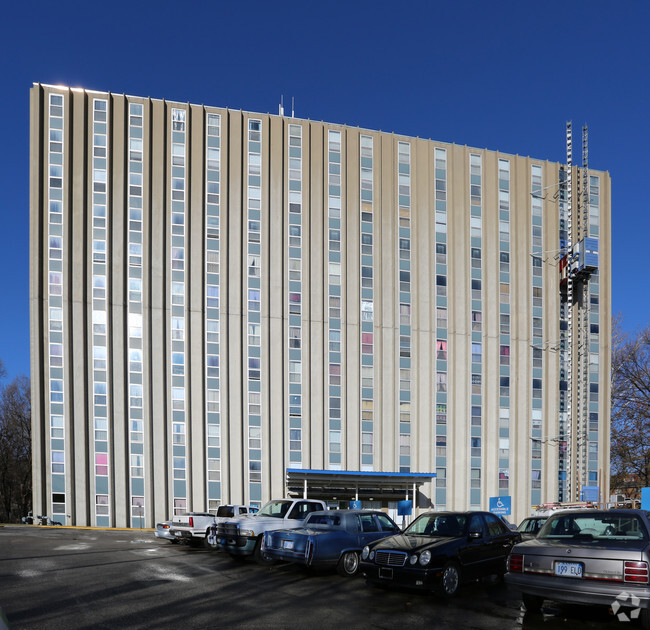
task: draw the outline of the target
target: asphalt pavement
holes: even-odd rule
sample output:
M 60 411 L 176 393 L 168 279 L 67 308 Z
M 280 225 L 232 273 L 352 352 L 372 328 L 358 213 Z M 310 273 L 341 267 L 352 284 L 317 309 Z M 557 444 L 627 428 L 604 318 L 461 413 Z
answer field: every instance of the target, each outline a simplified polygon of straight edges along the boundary
M 18 525 L 0 527 L 0 607 L 11 630 L 80 630 L 172 628 L 182 630 L 217 628 L 258 629 L 341 629 L 406 630 L 425 628 L 494 630 L 578 628 L 588 630 L 632 629 L 636 624 L 622 624 L 605 609 L 547 605 L 542 615 L 525 614 L 517 592 L 500 580 L 490 579 L 465 585 L 458 597 L 448 602 L 428 593 L 378 588 L 366 584 L 362 577 L 344 579 L 333 571 L 312 571 L 285 563 L 263 568 L 250 560 L 235 560 L 221 553 L 159 540 L 150 531 L 82 529 Z

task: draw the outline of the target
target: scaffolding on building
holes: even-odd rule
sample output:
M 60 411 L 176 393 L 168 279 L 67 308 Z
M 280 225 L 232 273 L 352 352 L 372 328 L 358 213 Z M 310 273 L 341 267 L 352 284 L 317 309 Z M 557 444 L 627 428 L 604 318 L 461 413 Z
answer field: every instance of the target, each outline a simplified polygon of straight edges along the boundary
M 566 240 L 565 253 L 559 263 L 561 307 L 566 319 L 566 331 L 562 346 L 560 367 L 566 383 L 566 422 L 562 421 L 562 409 L 560 417 L 560 437 L 565 441 L 564 468 L 566 475 L 566 496 L 560 496 L 562 500 L 576 501 L 581 499 L 581 490 L 589 486 L 588 471 L 589 452 L 590 350 L 590 297 L 589 284 L 591 275 L 598 269 L 598 240 L 589 236 L 589 183 L 588 160 L 588 130 L 586 125 L 582 130 L 582 165 L 573 169 L 572 122 L 566 122 L 566 175 L 561 184 L 564 193 L 566 224 Z M 573 207 L 573 179 L 575 174 L 578 186 L 577 203 L 575 213 Z

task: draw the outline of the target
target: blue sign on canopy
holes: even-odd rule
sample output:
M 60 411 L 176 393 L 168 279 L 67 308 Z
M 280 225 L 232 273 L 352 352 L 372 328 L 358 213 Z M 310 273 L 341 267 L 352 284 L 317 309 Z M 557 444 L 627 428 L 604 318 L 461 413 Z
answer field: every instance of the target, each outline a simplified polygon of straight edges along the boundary
M 489 511 L 496 515 L 511 515 L 511 496 L 504 496 L 502 497 L 490 497 L 489 502 Z

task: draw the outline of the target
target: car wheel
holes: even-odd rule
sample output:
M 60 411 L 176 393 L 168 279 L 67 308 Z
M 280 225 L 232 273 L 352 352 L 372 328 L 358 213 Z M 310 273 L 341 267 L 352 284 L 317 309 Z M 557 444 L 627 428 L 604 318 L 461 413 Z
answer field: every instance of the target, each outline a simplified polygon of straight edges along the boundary
M 451 598 L 457 594 L 461 583 L 461 577 L 459 565 L 454 561 L 450 561 L 443 567 L 439 585 L 437 589 L 440 595 Z
M 499 570 L 496 575 L 499 580 L 503 580 L 505 575 L 507 572 L 507 558 L 504 558 L 499 569 Z
M 219 547 L 218 546 L 217 544 L 211 544 L 208 539 L 208 538 L 210 534 L 210 529 L 208 529 L 207 531 L 206 529 L 206 534 L 204 540 L 204 547 L 207 549 L 211 550 L 215 550 Z
M 344 577 L 351 577 L 357 574 L 359 567 L 359 554 L 354 551 L 347 551 L 342 554 L 337 565 L 337 572 Z
M 641 628 L 644 630 L 650 630 L 650 609 L 646 608 L 642 608 L 640 612 L 640 616 L 639 616 Z
M 263 534 L 258 537 L 254 550 L 254 558 L 257 563 L 261 565 L 271 565 L 275 563 L 275 560 L 268 558 L 263 554 L 262 549 Z
M 522 600 L 527 611 L 531 613 L 539 613 L 541 610 L 543 602 L 543 597 L 533 595 L 526 593 L 522 593 Z

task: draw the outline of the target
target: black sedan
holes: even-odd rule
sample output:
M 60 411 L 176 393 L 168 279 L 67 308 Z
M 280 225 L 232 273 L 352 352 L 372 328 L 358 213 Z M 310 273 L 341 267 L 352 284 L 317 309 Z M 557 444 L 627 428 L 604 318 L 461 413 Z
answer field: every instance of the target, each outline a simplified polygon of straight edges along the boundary
M 366 546 L 362 552 L 361 571 L 370 582 L 385 585 L 393 584 L 410 588 L 432 590 L 443 596 L 450 597 L 456 594 L 462 582 L 494 574 L 503 575 L 506 570 L 506 560 L 513 545 L 520 540 L 520 534 L 509 530 L 500 518 L 491 513 L 471 511 L 467 512 L 429 512 L 421 515 L 401 534 L 389 537 Z

